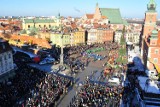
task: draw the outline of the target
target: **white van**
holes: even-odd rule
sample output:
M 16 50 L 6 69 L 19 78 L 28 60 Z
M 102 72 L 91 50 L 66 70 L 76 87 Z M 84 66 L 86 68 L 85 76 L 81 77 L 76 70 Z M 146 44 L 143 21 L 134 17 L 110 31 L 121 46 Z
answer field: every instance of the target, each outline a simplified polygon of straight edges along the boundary
M 116 76 L 111 77 L 108 81 L 108 83 L 117 84 L 115 85 L 120 85 L 120 81 L 118 77 Z

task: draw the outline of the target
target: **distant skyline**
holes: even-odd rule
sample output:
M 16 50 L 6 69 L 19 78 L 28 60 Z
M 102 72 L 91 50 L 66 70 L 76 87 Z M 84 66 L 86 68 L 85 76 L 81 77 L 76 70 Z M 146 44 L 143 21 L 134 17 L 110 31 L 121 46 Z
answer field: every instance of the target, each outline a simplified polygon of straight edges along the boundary
M 0 16 L 57 16 L 60 11 L 61 16 L 66 16 L 64 17 L 70 16 L 75 17 L 79 17 L 83 16 L 87 13 L 94 13 L 95 11 L 96 3 L 100 4 L 99 5 L 99 7 L 108 8 L 119 8 L 122 16 L 124 18 L 144 18 L 145 16 L 145 11 L 147 11 L 147 5 L 149 1 L 150 0 L 1 0 L 1 4 L 0 8 L 1 12 L 0 11 Z M 156 9 L 158 13 L 158 18 L 160 18 L 160 3 L 157 2 L 160 0 L 155 0 L 157 4 L 157 9 Z

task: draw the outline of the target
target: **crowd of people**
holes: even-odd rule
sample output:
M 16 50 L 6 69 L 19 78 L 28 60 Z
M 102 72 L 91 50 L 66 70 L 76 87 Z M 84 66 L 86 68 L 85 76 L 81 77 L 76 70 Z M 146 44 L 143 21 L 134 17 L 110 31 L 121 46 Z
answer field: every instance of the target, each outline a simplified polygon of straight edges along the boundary
M 16 71 L 15 70 L 16 74 L 13 78 L 9 78 L 5 83 L 0 83 L 0 106 L 5 107 L 10 107 L 14 105 L 27 106 L 31 107 L 38 106 L 42 107 L 49 106 L 54 106 L 63 94 L 67 92 L 67 88 L 69 87 L 71 83 L 70 79 L 53 74 L 50 74 L 39 70 L 35 68 L 30 67 L 25 64 L 21 63 L 17 63 L 19 67 Z M 77 97 L 75 99 L 71 104 L 72 107 L 83 106 L 104 107 L 113 105 L 117 107 L 118 105 L 119 107 L 120 100 L 122 96 L 123 88 L 120 86 L 113 86 L 103 85 L 87 82 L 81 89 L 78 93 Z M 106 48 L 106 49 L 108 53 L 108 60 L 111 64 L 116 65 L 115 59 L 119 56 L 117 55 L 118 45 L 115 43 L 111 44 L 113 43 L 107 42 L 109 43 L 88 45 L 74 46 L 69 49 L 68 53 L 65 53 L 65 62 L 71 69 L 71 71 L 79 70 L 83 70 L 88 64 L 90 62 L 89 58 L 82 58 L 82 53 L 89 49 L 100 47 Z M 102 73 L 102 77 L 98 79 L 100 80 L 104 80 L 102 79 L 106 77 Z M 115 68 L 111 68 L 112 71 L 115 71 Z
M 52 107 L 56 105 L 56 103 L 60 98 L 63 94 L 67 93 L 68 88 L 71 84 L 71 81 L 69 79 L 59 76 L 58 76 L 54 74 L 46 74 L 46 76 L 43 81 L 32 90 L 30 91 L 30 95 L 27 100 L 26 103 L 27 106 L 31 107 L 35 106 L 35 107 L 39 106 L 40 107 L 42 106 L 43 107 L 51 106 Z
M 21 107 L 26 105 L 30 107 L 37 106 L 45 106 L 55 104 L 55 102 L 59 99 L 61 95 L 67 92 L 67 87 L 69 87 L 71 83 L 70 79 L 53 74 L 49 74 L 45 72 L 38 70 L 38 69 L 23 65 L 18 69 L 14 72 L 17 73 L 13 77 L 8 79 L 7 81 L 0 83 L 0 107 L 6 107 L 19 106 Z
M 9 78 L 8 81 L 7 81 L 0 83 L 0 105 L 3 107 L 11 107 L 24 96 L 34 87 L 35 87 L 37 82 L 38 84 L 44 77 L 45 73 L 33 68 L 25 66 L 25 69 L 23 65 L 23 69 L 18 69 L 14 72 L 16 72 L 16 74 L 13 78 Z
M 112 49 L 115 49 L 119 46 L 115 43 L 107 42 L 103 44 L 98 43 L 89 45 L 85 45 L 75 46 L 70 47 L 67 53 L 65 53 L 65 62 L 71 69 L 71 71 L 75 71 L 76 69 L 83 70 L 84 70 L 85 67 L 88 66 L 89 63 L 92 62 L 92 58 L 84 57 L 86 58 L 82 57 L 84 52 L 85 52 L 90 49 L 101 48 L 105 48 L 105 49 L 107 52 Z
M 115 107 L 119 107 L 120 103 L 120 99 L 122 98 L 123 88 L 122 86 L 111 86 L 98 84 L 87 82 L 81 87 L 81 88 L 79 92 L 77 93 L 77 97 L 75 98 L 73 102 L 71 102 L 69 106 L 72 107 L 111 107 L 109 106 Z

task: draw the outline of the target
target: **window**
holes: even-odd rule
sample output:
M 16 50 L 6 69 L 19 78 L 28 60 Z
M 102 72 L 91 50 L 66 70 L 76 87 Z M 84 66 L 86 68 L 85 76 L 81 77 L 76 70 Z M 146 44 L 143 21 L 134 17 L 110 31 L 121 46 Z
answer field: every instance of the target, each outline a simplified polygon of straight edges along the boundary
M 153 61 L 155 62 L 153 63 L 158 63 L 158 59 L 156 58 L 155 57 Z
M 159 53 L 157 48 L 156 50 L 155 48 L 155 54 L 158 54 Z

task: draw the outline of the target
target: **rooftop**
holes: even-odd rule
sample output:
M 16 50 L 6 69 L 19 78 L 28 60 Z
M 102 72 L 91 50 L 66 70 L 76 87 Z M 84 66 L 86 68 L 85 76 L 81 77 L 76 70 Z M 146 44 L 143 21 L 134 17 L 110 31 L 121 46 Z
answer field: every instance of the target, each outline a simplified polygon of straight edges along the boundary
M 123 22 L 120 11 L 118 8 L 100 8 L 100 13 L 101 11 L 102 16 L 106 16 L 109 20 L 111 24 L 123 24 Z
M 93 19 L 94 15 L 95 14 L 86 14 L 87 19 Z
M 24 19 L 24 23 L 53 23 L 56 22 L 52 19 L 41 19 L 35 18 L 37 19 Z

